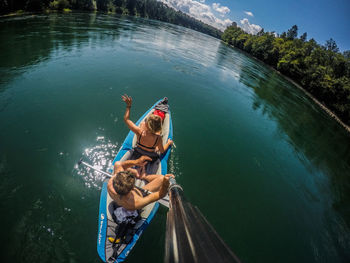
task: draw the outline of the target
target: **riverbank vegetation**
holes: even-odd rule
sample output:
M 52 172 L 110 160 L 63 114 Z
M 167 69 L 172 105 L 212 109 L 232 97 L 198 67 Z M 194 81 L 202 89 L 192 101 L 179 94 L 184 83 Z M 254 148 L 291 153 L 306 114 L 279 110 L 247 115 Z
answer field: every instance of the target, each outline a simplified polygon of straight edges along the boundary
M 43 12 L 52 10 L 66 12 L 73 10 L 92 11 L 97 11 L 150 18 L 186 27 L 221 39 L 225 42 L 246 52 L 276 69 L 296 82 L 339 117 L 345 124 L 350 125 L 350 51 L 340 53 L 335 41 L 331 39 L 327 41 L 325 45 L 320 45 L 313 39 L 307 40 L 307 32 L 298 37 L 298 29 L 296 25 L 280 35 L 262 30 L 256 35 L 252 35 L 245 32 L 234 23 L 223 33 L 217 29 L 201 22 L 156 0 L 15 0 L 0 0 L 0 14 L 22 14 L 36 11 Z
M 298 27 L 295 25 L 290 29 L 280 35 L 262 30 L 256 35 L 252 35 L 245 32 L 234 23 L 234 24 L 226 29 L 222 36 L 222 40 L 228 44 L 240 49 L 248 53 L 271 66 L 296 82 L 339 117 L 345 124 L 350 125 L 350 50 L 340 53 L 335 41 L 332 38 L 323 45 L 318 44 L 314 39 L 307 40 L 307 33 L 302 34 L 298 39 Z
M 64 11 L 66 12 L 71 10 L 92 11 L 98 11 L 150 18 L 186 27 L 212 36 L 217 38 L 221 37 L 222 32 L 215 28 L 191 17 L 164 4 L 156 0 L 15 0 L 0 0 L 0 14 L 4 15 L 22 10 L 27 11 L 48 11 L 53 10 Z

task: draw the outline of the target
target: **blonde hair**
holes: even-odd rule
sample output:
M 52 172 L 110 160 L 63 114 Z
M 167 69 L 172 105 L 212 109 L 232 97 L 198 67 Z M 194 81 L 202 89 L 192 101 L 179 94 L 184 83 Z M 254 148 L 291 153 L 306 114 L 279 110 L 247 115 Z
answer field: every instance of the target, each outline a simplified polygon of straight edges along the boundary
M 151 132 L 155 134 L 156 133 L 161 132 L 162 128 L 162 121 L 161 117 L 157 115 L 151 114 L 151 115 L 147 117 L 146 122 L 148 128 Z

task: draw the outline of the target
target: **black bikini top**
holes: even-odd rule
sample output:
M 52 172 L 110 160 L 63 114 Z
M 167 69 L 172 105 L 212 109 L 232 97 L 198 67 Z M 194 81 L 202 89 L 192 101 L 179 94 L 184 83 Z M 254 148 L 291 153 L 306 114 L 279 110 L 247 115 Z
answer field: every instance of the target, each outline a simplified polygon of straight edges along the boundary
M 141 135 L 139 135 L 137 143 L 138 146 L 141 146 L 148 149 L 153 150 L 155 149 L 159 138 L 159 137 L 158 135 L 153 146 L 152 147 L 146 146 L 142 144 L 141 144 L 140 140 L 141 142 Z M 143 130 L 142 132 L 144 132 Z

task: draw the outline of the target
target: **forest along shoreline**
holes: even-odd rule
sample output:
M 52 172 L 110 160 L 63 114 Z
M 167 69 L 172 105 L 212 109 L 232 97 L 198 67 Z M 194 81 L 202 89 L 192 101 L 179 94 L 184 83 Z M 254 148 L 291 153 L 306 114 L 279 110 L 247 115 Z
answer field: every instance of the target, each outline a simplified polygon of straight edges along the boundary
M 253 57 L 254 59 L 264 63 L 264 65 L 268 67 L 276 72 L 290 82 L 295 86 L 301 90 L 310 98 L 323 110 L 330 116 L 338 122 L 349 134 L 350 136 L 350 126 L 345 123 L 333 112 L 326 106 L 323 104 L 316 98 L 304 88 L 300 85 L 290 78 L 282 74 L 282 73 L 271 66 L 265 63 L 264 62 Z M 249 55 L 248 53 L 244 52 L 245 53 Z
M 323 110 L 330 116 L 336 120 L 348 133 L 350 136 L 350 126 L 345 123 L 333 112 L 326 106 L 323 104 L 321 102 L 305 89 L 293 80 L 290 78 L 284 75 L 280 72 L 271 66 L 265 63 L 263 63 L 267 66 L 289 81 L 294 85 L 301 90 L 310 98 Z
M 245 32 L 234 23 L 226 29 L 222 36 L 223 41 L 230 46 L 237 48 L 245 54 L 265 64 L 299 88 L 329 115 L 334 119 L 350 133 L 350 50 L 340 53 L 338 48 L 335 42 L 332 38 L 328 40 L 324 46 L 320 45 L 313 39 L 307 40 L 307 33 L 302 34 L 298 39 L 298 27 L 295 25 L 287 31 L 279 35 L 274 32 L 266 32 L 262 29 L 258 34 L 252 35 Z
M 116 1 L 112 0 L 88 0 L 84 1 L 66 0 L 46 0 L 42 1 L 38 0 L 0 0 L 0 15 L 4 15 L 16 13 L 33 12 L 39 12 L 48 14 L 51 12 L 60 12 L 64 13 L 77 12 L 99 12 L 114 15 L 112 14 L 135 16 L 144 18 L 153 19 L 181 26 L 195 30 L 214 37 L 220 39 L 223 32 L 184 13 L 176 10 L 157 0 L 120 0 Z
M 333 112 L 326 106 L 323 104 L 303 87 L 292 79 L 282 73 L 273 67 L 261 60 L 260 60 L 249 53 L 245 52 L 244 50 L 238 49 L 239 51 L 240 52 L 260 63 L 263 63 L 264 65 L 278 74 L 288 81 L 292 83 L 292 84 L 303 92 L 311 99 L 323 110 L 331 117 L 335 119 L 349 134 L 350 136 L 350 126 L 345 123 Z M 237 49 L 235 46 L 228 44 L 227 43 L 223 41 L 226 45 L 230 47 L 230 48 Z
M 258 34 L 252 35 L 245 32 L 234 22 L 224 32 L 191 17 L 181 11 L 177 11 L 156 0 L 148 0 L 148 5 L 144 5 L 144 0 L 135 0 L 132 6 L 130 0 L 121 0 L 117 3 L 110 0 L 104 1 L 99 0 L 95 1 L 76 2 L 69 0 L 42 1 L 30 0 L 10 1 L 0 0 L 0 19 L 18 16 L 33 16 L 41 14 L 60 13 L 68 14 L 72 12 L 92 12 L 104 14 L 112 14 L 135 16 L 157 20 L 185 27 L 211 36 L 220 39 L 231 47 L 237 48 L 246 55 L 255 59 L 272 69 L 302 91 L 329 115 L 334 119 L 350 134 L 350 49 L 341 54 L 334 40 L 327 41 L 325 46 L 320 45 L 313 39 L 306 41 L 307 36 L 306 32 L 297 39 L 297 25 L 279 35 L 274 32 L 264 32 L 263 28 Z

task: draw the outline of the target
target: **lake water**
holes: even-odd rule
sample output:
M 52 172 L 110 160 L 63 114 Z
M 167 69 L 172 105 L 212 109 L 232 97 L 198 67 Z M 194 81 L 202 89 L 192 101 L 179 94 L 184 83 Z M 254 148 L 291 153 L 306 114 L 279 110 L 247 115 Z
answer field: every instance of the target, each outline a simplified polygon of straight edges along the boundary
M 226 46 L 219 40 L 191 30 L 164 23 L 142 19 L 86 13 L 82 14 L 59 14 L 18 17 L 0 20 L 0 193 L 1 226 L 0 234 L 0 262 L 100 262 L 96 249 L 99 197 L 103 176 L 75 166 L 82 155 L 85 160 L 107 170 L 128 132 L 123 120 L 125 106 L 119 95 L 126 93 L 134 98 L 131 117 L 135 121 L 158 99 L 167 96 L 171 105 L 176 148 L 172 150 L 169 164 L 189 201 L 198 207 L 221 236 L 243 262 L 350 262 L 350 137 L 341 126 L 327 115 L 298 89 L 275 72 L 237 50 Z M 165 233 L 166 209 L 161 207 L 151 224 L 128 257 L 128 262 L 163 262 Z

